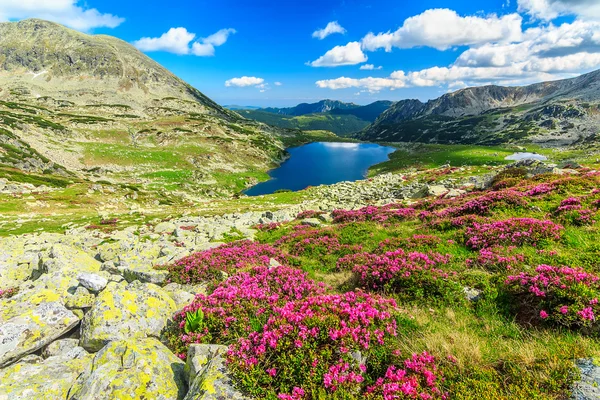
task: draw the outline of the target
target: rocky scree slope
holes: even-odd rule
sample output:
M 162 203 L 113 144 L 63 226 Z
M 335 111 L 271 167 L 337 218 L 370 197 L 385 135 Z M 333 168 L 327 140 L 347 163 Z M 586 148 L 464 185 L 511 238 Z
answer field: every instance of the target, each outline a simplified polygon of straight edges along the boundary
M 363 140 L 386 141 L 495 144 L 525 140 L 546 144 L 563 145 L 595 139 L 600 125 L 600 71 L 595 71 L 575 78 L 541 83 L 520 87 L 485 86 L 462 89 L 424 103 L 418 100 L 400 100 L 378 117 L 376 121 L 357 136 Z

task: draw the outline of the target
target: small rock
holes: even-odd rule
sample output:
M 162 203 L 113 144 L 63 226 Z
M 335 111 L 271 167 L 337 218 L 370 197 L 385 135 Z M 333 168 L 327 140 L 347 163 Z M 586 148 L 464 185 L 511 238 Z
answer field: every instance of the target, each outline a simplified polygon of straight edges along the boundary
M 91 273 L 80 273 L 77 278 L 80 284 L 87 289 L 95 293 L 98 293 L 104 289 L 108 283 L 107 279 L 99 275 Z
M 447 193 L 448 189 L 444 186 L 440 185 L 429 185 L 427 189 L 428 193 L 426 193 L 430 196 L 436 196 L 434 197 L 440 196 Z
M 468 287 L 464 286 L 466 287 L 463 287 L 463 290 L 468 301 L 475 301 L 479 300 L 482 294 L 482 291 L 474 288 Z
M 308 218 L 301 220 L 301 224 L 307 225 L 313 227 L 317 227 L 321 226 L 322 222 L 319 219 L 315 218 Z
M 42 357 L 47 358 L 57 356 L 68 353 L 74 349 L 79 347 L 79 339 L 71 339 L 67 338 L 67 339 L 56 340 L 42 350 Z

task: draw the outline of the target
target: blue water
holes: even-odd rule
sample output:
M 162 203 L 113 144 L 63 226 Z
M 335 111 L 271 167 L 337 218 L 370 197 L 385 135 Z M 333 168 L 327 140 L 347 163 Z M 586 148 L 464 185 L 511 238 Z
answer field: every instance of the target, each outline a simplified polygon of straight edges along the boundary
M 343 181 L 353 181 L 365 178 L 369 166 L 388 160 L 388 155 L 393 152 L 395 148 L 373 144 L 318 142 L 288 149 L 290 157 L 277 168 L 269 172 L 271 179 L 254 186 L 243 192 L 249 196 L 254 196 L 273 193 L 280 189 L 288 189 L 293 191 L 302 190 L 309 186 L 317 186 L 323 184 L 331 184 Z

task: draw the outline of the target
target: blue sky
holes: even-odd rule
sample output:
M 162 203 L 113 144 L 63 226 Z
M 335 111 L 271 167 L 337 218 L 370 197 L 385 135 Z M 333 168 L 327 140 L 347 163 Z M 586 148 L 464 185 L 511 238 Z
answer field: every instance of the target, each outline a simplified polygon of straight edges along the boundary
M 0 0 L 0 20 L 15 20 L 31 17 L 40 17 L 56 21 L 86 32 L 110 34 L 134 44 L 164 66 L 221 104 L 280 106 L 331 98 L 364 104 L 381 99 L 397 100 L 407 98 L 430 99 L 465 86 L 491 84 L 521 85 L 544 80 L 566 78 L 600 68 L 600 0 L 430 0 L 418 1 L 386 0 L 305 0 L 301 1 L 235 0 L 204 1 L 194 0 L 148 1 L 132 0 Z

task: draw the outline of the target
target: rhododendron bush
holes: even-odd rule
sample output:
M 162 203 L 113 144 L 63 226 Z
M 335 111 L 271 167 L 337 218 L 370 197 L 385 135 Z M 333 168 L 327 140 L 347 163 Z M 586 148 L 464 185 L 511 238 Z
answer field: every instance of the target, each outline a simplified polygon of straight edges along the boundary
M 438 385 L 441 380 L 436 374 L 436 370 L 417 357 L 414 362 L 423 364 L 401 366 L 410 371 L 404 380 L 394 369 L 387 375 L 384 371 L 379 375 L 382 365 L 388 365 L 393 356 L 392 343 L 398 332 L 394 312 L 397 304 L 392 300 L 360 292 L 349 292 L 344 294 L 316 296 L 289 303 L 282 307 L 277 307 L 260 332 L 253 332 L 230 347 L 228 359 L 230 367 L 251 395 L 260 397 L 288 399 L 316 398 L 331 395 L 354 398 L 365 392 L 375 393 L 385 388 L 392 398 L 415 398 L 442 395 Z M 404 385 L 385 385 L 397 380 Z
M 508 276 L 505 282 L 508 292 L 516 296 L 521 310 L 527 312 L 534 309 L 535 316 L 545 321 L 571 327 L 584 327 L 589 328 L 598 326 L 596 317 L 600 311 L 600 306 L 597 302 L 600 298 L 600 277 L 578 268 L 541 265 L 535 269 L 535 273 L 522 272 L 517 275 Z
M 382 207 L 369 206 L 356 210 L 334 210 L 332 214 L 336 223 L 358 222 L 368 221 L 383 222 L 400 221 L 414 218 L 417 214 L 415 208 L 407 208 L 393 204 L 382 206 Z
M 167 267 L 169 273 L 169 278 L 172 282 L 183 283 L 199 283 L 207 281 L 221 280 L 224 274 L 234 273 L 248 267 L 257 266 L 268 266 L 271 258 L 281 258 L 280 252 L 272 246 L 262 244 L 246 240 L 223 245 L 216 248 L 192 254 L 177 261 L 173 264 Z
M 452 301 L 457 300 L 462 292 L 460 285 L 450 279 L 450 274 L 438 267 L 448 263 L 450 256 L 432 252 L 427 253 L 417 252 L 406 252 L 401 249 L 380 254 L 364 253 L 353 254 L 342 258 L 338 261 L 338 270 L 351 270 L 359 283 L 363 288 L 377 291 L 392 292 L 406 299 L 412 300 L 426 298 L 445 298 Z
M 564 227 L 549 220 L 540 220 L 532 218 L 510 218 L 510 219 L 481 224 L 475 223 L 466 230 L 466 245 L 475 249 L 479 249 L 497 245 L 523 245 L 527 244 L 535 246 L 543 240 L 559 240 Z
M 356 252 L 361 250 L 361 246 L 357 245 L 341 244 L 339 232 L 332 228 L 315 229 L 304 225 L 298 225 L 294 231 L 282 237 L 275 242 L 275 246 L 284 250 L 294 256 L 317 257 L 334 254 L 340 256 Z
M 322 283 L 317 283 L 307 278 L 303 271 L 285 266 L 280 266 L 273 268 L 258 266 L 246 272 L 241 272 L 220 283 L 210 295 L 198 294 L 193 302 L 175 315 L 174 323 L 169 332 L 169 341 L 178 354 L 184 357 L 188 345 L 192 343 L 207 343 L 230 344 L 239 338 L 252 332 L 260 330 L 271 314 L 274 307 L 285 305 L 288 301 L 300 300 L 310 296 L 325 294 L 326 286 Z M 186 328 L 186 317 L 200 308 L 203 314 L 203 319 L 196 330 L 189 332 Z

